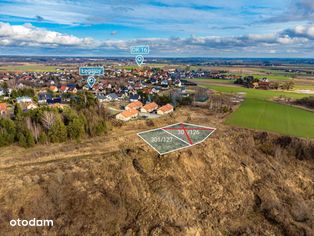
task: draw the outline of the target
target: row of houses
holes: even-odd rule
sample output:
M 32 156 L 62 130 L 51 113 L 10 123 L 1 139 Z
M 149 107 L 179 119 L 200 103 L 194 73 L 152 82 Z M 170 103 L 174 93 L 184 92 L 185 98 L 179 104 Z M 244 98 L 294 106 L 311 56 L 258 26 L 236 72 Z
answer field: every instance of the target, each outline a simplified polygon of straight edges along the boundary
M 128 121 L 132 119 L 137 118 L 140 114 L 141 113 L 151 113 L 155 112 L 159 115 L 165 115 L 170 113 L 174 111 L 174 107 L 170 104 L 167 104 L 163 106 L 159 107 L 157 103 L 153 102 L 145 104 L 144 106 L 143 103 L 139 101 L 135 101 L 125 106 L 125 111 L 122 112 L 116 115 L 116 119 L 124 121 Z

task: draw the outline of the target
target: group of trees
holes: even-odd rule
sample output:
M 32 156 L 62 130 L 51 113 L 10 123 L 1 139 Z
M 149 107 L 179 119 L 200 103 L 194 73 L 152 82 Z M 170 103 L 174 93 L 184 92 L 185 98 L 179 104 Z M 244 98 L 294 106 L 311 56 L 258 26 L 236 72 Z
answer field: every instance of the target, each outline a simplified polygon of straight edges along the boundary
M 11 94 L 12 97 L 14 98 L 22 96 L 26 96 L 33 97 L 35 96 L 35 92 L 34 89 L 30 88 L 23 88 L 21 89 L 13 90 Z
M 85 136 L 95 136 L 103 134 L 107 131 L 107 114 L 103 107 L 99 106 L 95 100 L 92 102 L 89 95 L 82 95 L 82 98 L 75 108 L 69 106 L 62 109 L 46 107 L 42 107 L 34 110 L 23 112 L 18 104 L 15 105 L 14 110 L 14 116 L 12 119 L 4 117 L 0 118 L 0 146 L 4 146 L 16 143 L 24 147 L 30 147 L 37 143 L 45 144 L 50 142 L 53 143 L 63 142 L 69 139 L 72 140 L 78 140 Z
M 276 81 L 274 81 L 266 82 L 267 85 L 263 84 L 261 87 L 261 88 L 266 89 L 278 89 L 289 90 L 293 89 L 294 85 L 294 82 L 291 80 L 287 80 L 289 81 L 284 81 L 280 83 Z M 252 88 L 256 87 L 253 85 L 256 84 L 260 82 L 261 80 L 252 76 L 245 76 L 247 77 L 242 77 L 234 81 L 236 82 L 233 83 L 242 85 L 245 87 Z M 265 77 L 263 80 L 267 80 Z
M 314 109 L 314 96 L 308 96 L 310 97 L 306 97 L 296 100 L 296 104 L 299 105 L 308 107 Z
M 253 83 L 259 82 L 259 79 L 255 78 L 252 76 L 245 76 L 247 77 L 242 77 L 238 79 L 237 78 L 234 82 L 235 84 L 239 84 L 249 88 L 252 87 Z

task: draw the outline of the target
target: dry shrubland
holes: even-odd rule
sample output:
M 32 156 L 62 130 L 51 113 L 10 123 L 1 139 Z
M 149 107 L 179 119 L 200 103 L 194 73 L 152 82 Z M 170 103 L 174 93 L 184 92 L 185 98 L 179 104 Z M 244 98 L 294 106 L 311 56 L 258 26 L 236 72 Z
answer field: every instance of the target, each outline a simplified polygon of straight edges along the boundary
M 209 120 L 206 114 L 202 116 L 196 113 L 182 111 L 180 116 L 156 120 L 152 123 L 143 121 L 122 125 L 121 134 L 103 139 L 99 138 L 81 144 L 73 143 L 63 150 L 64 144 L 45 148 L 54 151 L 54 155 L 41 160 L 40 155 L 51 155 L 48 151 L 41 151 L 39 156 L 28 158 L 33 162 L 20 165 L 8 165 L 11 161 L 3 156 L 0 171 L 0 235 L 186 235 L 313 235 L 314 221 L 314 145 L 312 141 L 241 129 L 226 127 L 210 118 L 211 125 L 219 127 L 214 135 L 202 144 L 163 156 L 159 156 L 137 137 L 134 131 L 159 127 L 169 122 L 182 121 L 188 117 L 192 122 L 205 124 Z M 55 220 L 52 228 L 10 228 L 9 219 L 27 219 L 36 217 Z

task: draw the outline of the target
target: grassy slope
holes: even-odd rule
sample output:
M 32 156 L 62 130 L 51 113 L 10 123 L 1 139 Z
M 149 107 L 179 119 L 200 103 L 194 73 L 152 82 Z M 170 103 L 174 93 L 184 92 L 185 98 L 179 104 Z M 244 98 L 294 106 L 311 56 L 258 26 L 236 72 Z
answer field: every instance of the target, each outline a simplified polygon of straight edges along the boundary
M 261 130 L 277 132 L 282 134 L 301 137 L 314 138 L 314 113 L 297 108 L 275 103 L 276 102 L 268 101 L 273 97 L 283 95 L 295 98 L 300 98 L 306 96 L 302 94 L 291 93 L 280 91 L 270 91 L 249 89 L 240 87 L 228 87 L 213 85 L 207 86 L 218 91 L 231 93 L 242 92 L 246 92 L 246 100 L 240 107 L 240 108 L 230 115 L 226 121 L 227 124 Z
M 231 114 L 228 118 L 226 122 L 227 124 L 256 129 L 277 132 L 283 134 L 301 137 L 314 138 L 314 113 L 309 112 L 301 109 L 268 101 L 252 98 L 248 98 L 241 106 L 237 111 Z

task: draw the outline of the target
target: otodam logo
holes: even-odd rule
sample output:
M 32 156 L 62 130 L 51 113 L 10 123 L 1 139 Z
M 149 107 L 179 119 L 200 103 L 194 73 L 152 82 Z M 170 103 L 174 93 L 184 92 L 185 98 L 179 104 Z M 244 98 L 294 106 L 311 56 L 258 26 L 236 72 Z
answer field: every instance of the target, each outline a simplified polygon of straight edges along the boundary
M 34 218 L 30 220 L 20 219 L 16 219 L 18 220 L 12 219 L 10 222 L 10 226 L 15 227 L 52 227 L 53 225 L 53 220 L 43 219 L 38 219 Z

